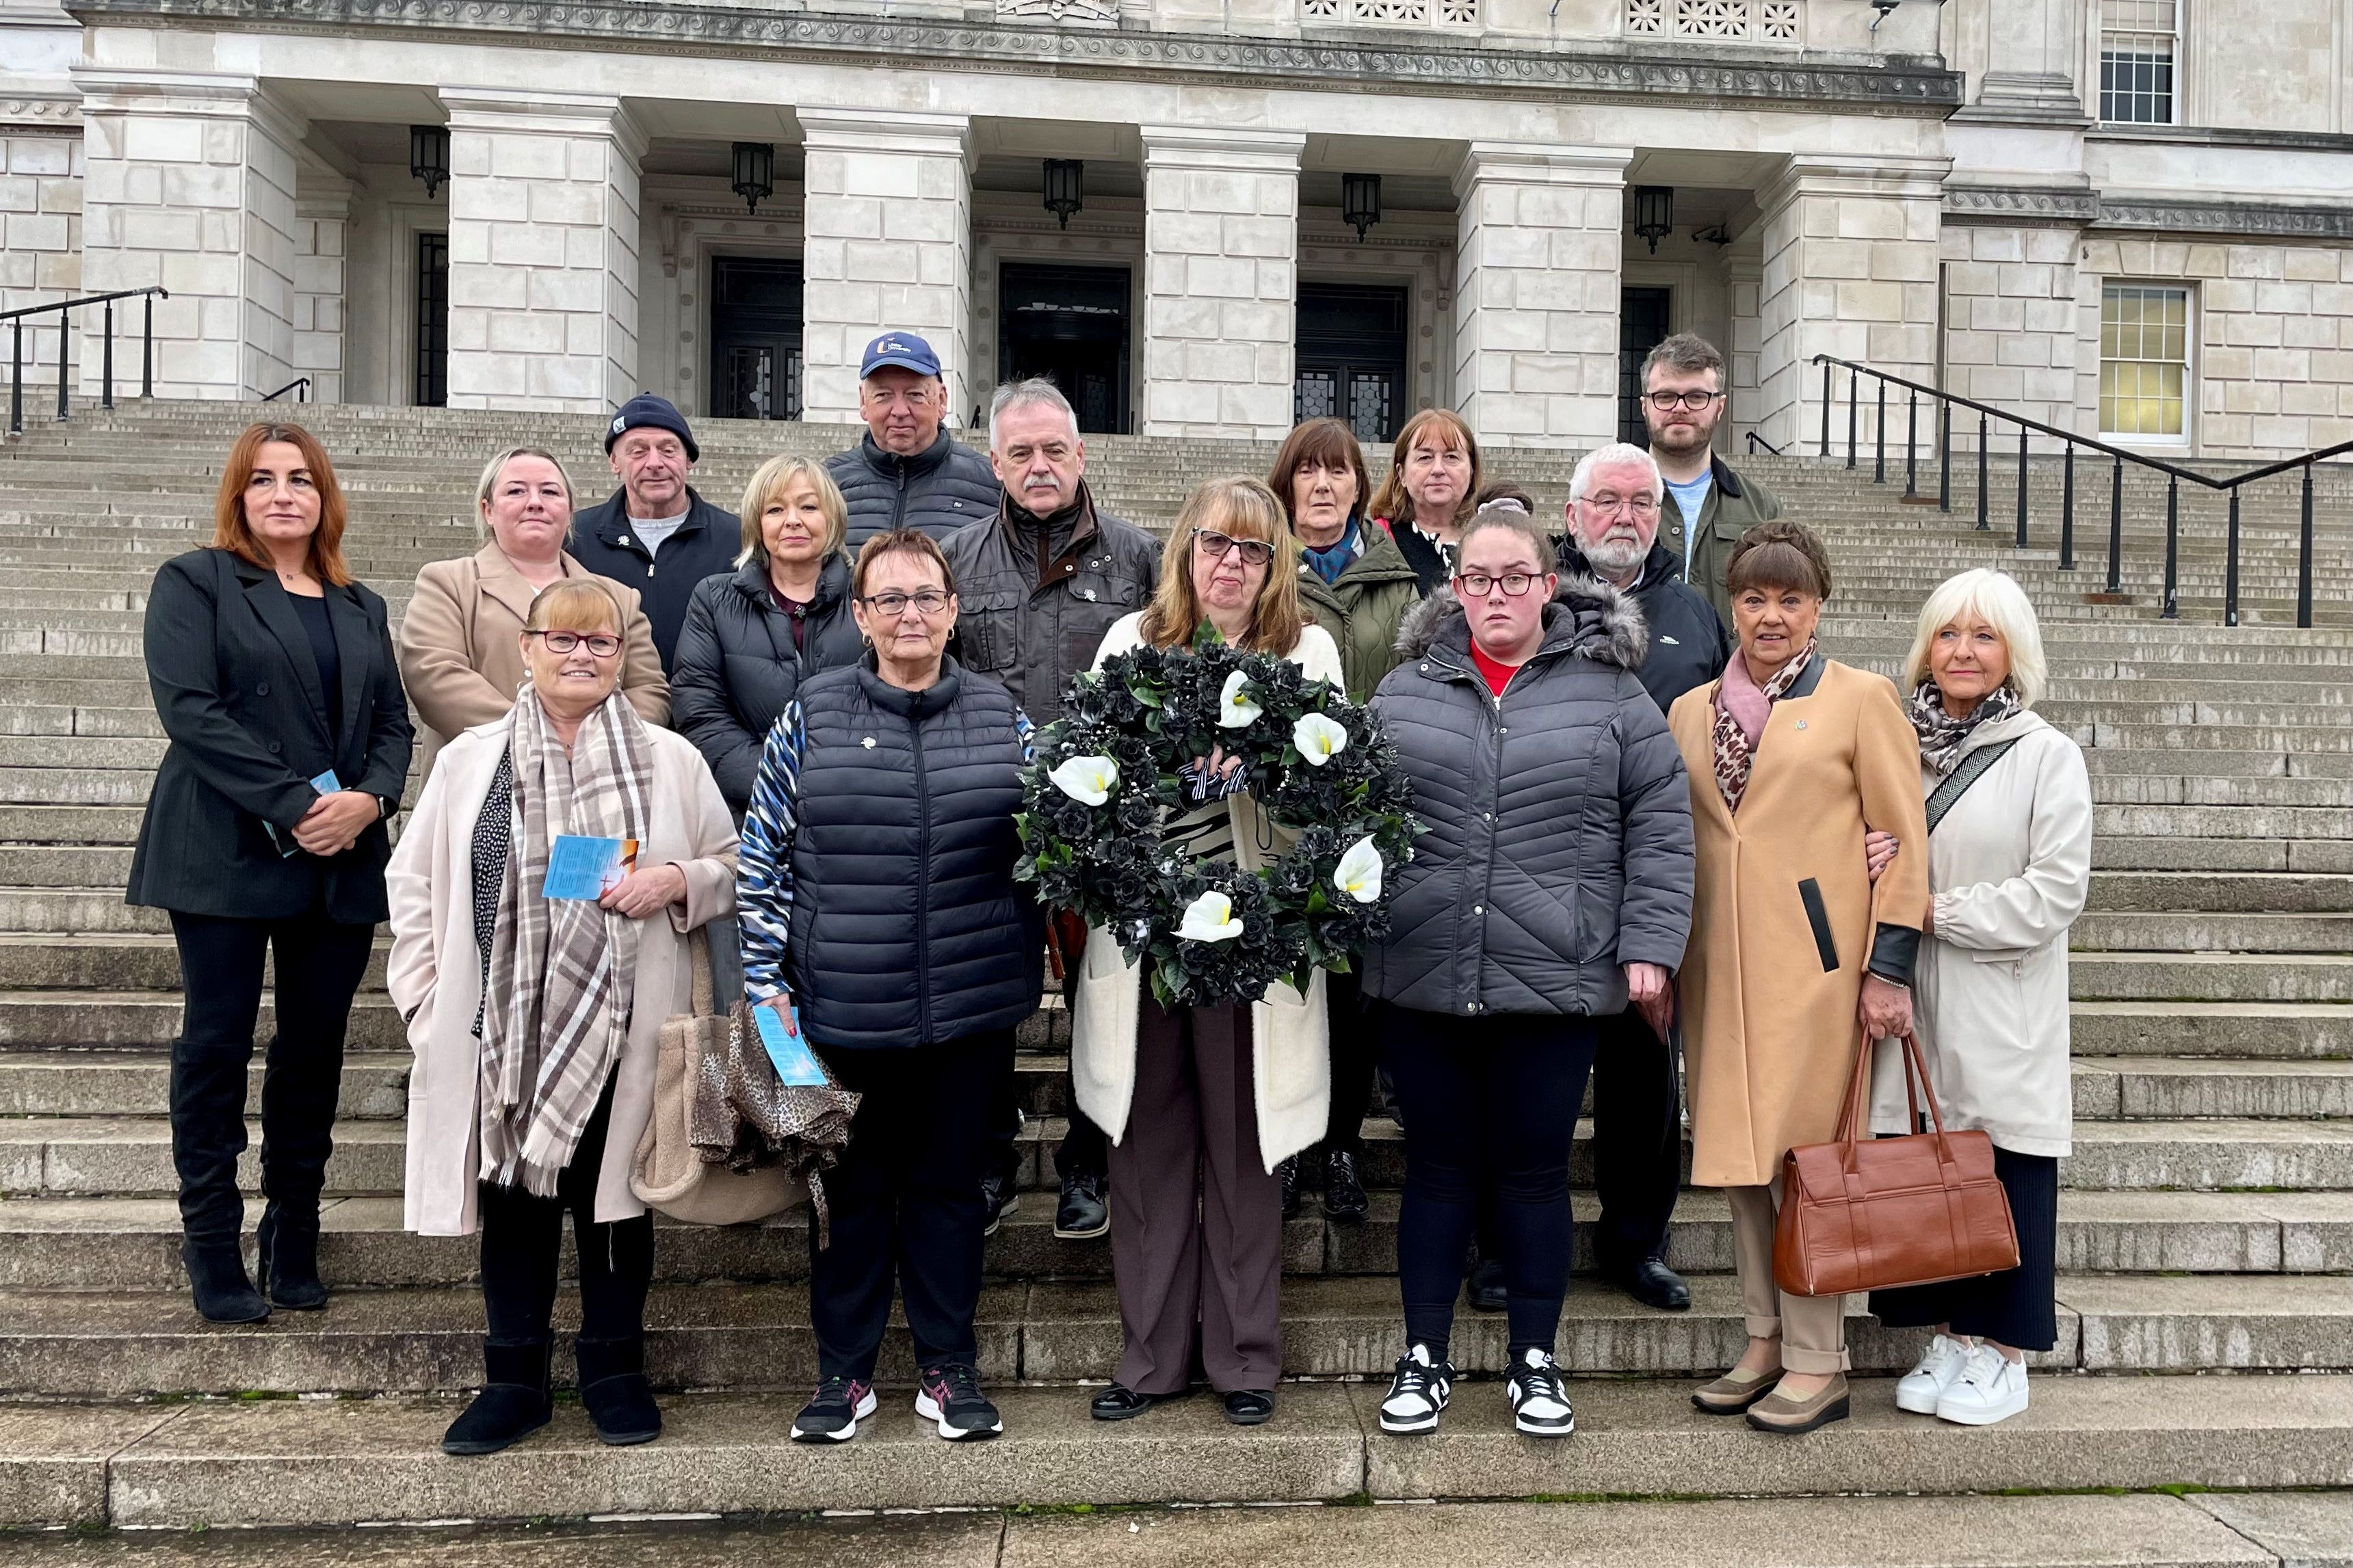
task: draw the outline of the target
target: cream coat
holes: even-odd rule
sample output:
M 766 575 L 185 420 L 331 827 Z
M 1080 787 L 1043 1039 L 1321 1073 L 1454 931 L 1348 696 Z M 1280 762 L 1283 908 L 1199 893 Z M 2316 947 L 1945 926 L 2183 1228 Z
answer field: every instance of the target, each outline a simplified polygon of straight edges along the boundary
M 428 776 L 438 752 L 461 731 L 504 716 L 527 674 L 518 641 L 536 592 L 491 541 L 471 556 L 432 563 L 422 569 L 400 628 L 396 655 L 404 686 L 421 720 L 417 739 L 419 772 Z M 624 646 L 620 687 L 626 699 L 650 725 L 667 725 L 670 716 L 670 693 L 638 590 L 607 578 L 598 578 L 621 605 Z M 596 576 L 567 552 L 561 560 L 565 578 Z
M 2063 1157 L 2072 1151 L 2068 934 L 2087 900 L 2094 812 L 2085 763 L 2077 744 L 2031 711 L 1981 724 L 1966 743 L 1964 755 L 2009 738 L 2017 742 L 1945 816 L 1928 844 L 1935 925 L 1922 946 L 1915 984 L 1916 1030 L 1947 1127 L 1984 1129 L 2000 1147 L 2030 1156 Z M 1896 1069 L 1901 1052 L 1883 1043 L 1875 1064 L 1873 1130 L 1883 1132 L 1906 1131 L 1906 1099 Z M 1939 776 L 1923 769 L 1923 792 L 1934 792 Z
M 1251 1007 L 1253 1093 L 1262 1162 L 1267 1171 L 1323 1138 L 1328 1113 L 1330 1074 L 1324 973 L 1317 970 L 1303 998 L 1285 983 L 1276 983 Z M 1143 977 L 1106 929 L 1089 931 L 1073 1016 L 1071 1070 L 1077 1103 L 1115 1143 L 1123 1142 L 1132 1110 Z M 1310 624 L 1289 657 L 1308 676 L 1345 689 L 1338 646 L 1322 627 Z M 1237 857 L 1242 865 L 1255 869 L 1262 816 L 1254 800 L 1245 795 L 1229 798 Z M 1109 629 L 1093 662 L 1097 669 L 1109 658 L 1142 647 L 1141 613 L 1124 616 Z
M 506 725 L 501 721 L 475 726 L 452 742 L 424 789 L 387 868 L 393 946 L 387 969 L 387 990 L 405 1017 L 415 1060 L 408 1085 L 404 1224 L 421 1235 L 470 1235 L 477 1226 L 479 1050 L 471 1027 L 480 993 L 480 963 L 472 924 L 471 843 L 474 828 L 506 742 Z M 668 1016 L 691 1010 L 692 974 L 687 932 L 733 910 L 737 837 L 731 815 L 698 750 L 674 732 L 651 729 L 651 819 L 639 865 L 677 864 L 687 875 L 687 903 L 644 925 L 635 993 L 596 1189 L 595 1217 L 599 1223 L 632 1217 L 645 1210 L 628 1188 L 629 1168 L 651 1110 L 659 1031 Z

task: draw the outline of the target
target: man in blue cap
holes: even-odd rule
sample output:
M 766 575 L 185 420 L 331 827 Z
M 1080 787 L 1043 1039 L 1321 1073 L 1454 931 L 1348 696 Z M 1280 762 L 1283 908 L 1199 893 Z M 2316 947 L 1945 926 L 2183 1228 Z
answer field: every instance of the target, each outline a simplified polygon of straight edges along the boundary
M 628 584 L 640 594 L 666 677 L 670 673 L 692 589 L 706 576 L 733 571 L 741 542 L 740 519 L 702 499 L 687 481 L 700 453 L 686 420 L 670 401 L 645 392 L 627 402 L 607 424 L 604 443 L 611 468 L 623 488 L 604 502 L 575 516 L 570 552 L 590 571 Z
M 943 426 L 948 398 L 937 355 L 925 340 L 910 332 L 888 331 L 868 343 L 861 361 L 859 408 L 869 430 L 859 445 L 828 458 L 828 470 L 845 497 L 849 512 L 846 543 L 853 551 L 872 535 L 903 526 L 939 539 L 970 523 L 993 521 L 998 513 L 1002 491 L 987 458 L 955 441 Z

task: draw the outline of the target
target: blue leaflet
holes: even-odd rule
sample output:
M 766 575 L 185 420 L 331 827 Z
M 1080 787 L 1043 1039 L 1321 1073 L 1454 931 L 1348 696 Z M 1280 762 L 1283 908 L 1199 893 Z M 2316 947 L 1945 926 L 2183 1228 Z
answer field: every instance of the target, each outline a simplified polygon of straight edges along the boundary
M 343 787 L 332 769 L 328 769 L 309 781 L 311 787 L 322 795 L 340 792 Z
M 787 1005 L 792 1015 L 788 1023 L 773 1006 L 764 1003 L 752 1008 L 761 1042 L 786 1087 L 821 1087 L 829 1082 L 822 1067 L 814 1057 L 800 1032 L 797 1008 Z
M 553 841 L 542 889 L 543 898 L 596 900 L 624 878 L 633 864 L 638 844 L 632 839 L 560 835 Z

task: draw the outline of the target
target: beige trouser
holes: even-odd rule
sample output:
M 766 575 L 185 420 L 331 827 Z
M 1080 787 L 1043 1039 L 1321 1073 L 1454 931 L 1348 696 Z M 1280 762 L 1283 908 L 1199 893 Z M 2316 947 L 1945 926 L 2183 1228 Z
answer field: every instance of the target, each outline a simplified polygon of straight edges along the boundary
M 1780 1337 L 1782 1370 L 1801 1374 L 1825 1374 L 1847 1371 L 1849 1360 L 1843 1338 L 1844 1296 L 1802 1297 L 1780 1291 L 1774 1281 L 1773 1255 L 1778 1182 L 1770 1184 L 1727 1188 L 1736 1261 L 1747 1334 L 1753 1338 Z

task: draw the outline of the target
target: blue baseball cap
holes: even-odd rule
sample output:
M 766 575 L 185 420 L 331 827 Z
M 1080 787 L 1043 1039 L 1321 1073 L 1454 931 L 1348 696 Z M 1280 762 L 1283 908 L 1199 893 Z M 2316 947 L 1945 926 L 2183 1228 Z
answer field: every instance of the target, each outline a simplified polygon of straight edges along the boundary
M 882 366 L 898 366 L 923 375 L 937 376 L 941 374 L 940 361 L 929 343 L 920 336 L 903 332 L 887 332 L 871 341 L 864 351 L 860 375 L 862 380 Z

